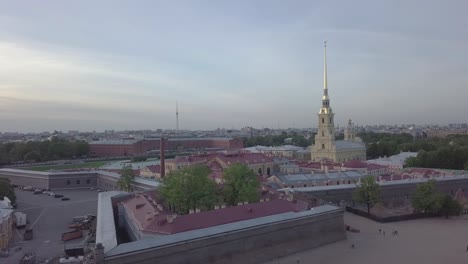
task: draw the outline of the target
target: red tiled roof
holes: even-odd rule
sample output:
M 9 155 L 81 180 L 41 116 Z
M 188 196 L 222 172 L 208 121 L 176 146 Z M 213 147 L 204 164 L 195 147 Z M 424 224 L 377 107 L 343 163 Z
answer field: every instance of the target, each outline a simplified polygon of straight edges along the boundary
M 199 163 L 206 163 L 213 159 L 217 158 L 226 163 L 227 164 L 239 163 L 250 164 L 273 162 L 272 158 L 260 153 L 237 153 L 233 154 L 215 153 L 209 153 L 211 154 L 197 155 L 181 157 L 176 157 L 175 161 L 178 163 L 190 163 L 194 164 Z
M 387 168 L 388 166 L 376 164 L 371 163 L 367 163 L 367 166 L 368 170 L 373 170 Z
M 296 165 L 300 166 L 298 167 L 307 168 L 313 168 L 320 169 L 321 167 L 321 163 L 319 162 L 297 162 Z
M 146 232 L 164 234 L 173 234 L 186 231 L 210 227 L 229 223 L 277 214 L 288 212 L 292 212 L 304 210 L 308 207 L 306 203 L 301 201 L 291 202 L 283 199 L 279 199 L 262 202 L 243 205 L 223 208 L 217 210 L 207 211 L 192 214 L 177 216 L 173 223 L 167 223 L 167 216 L 171 212 L 163 211 L 158 211 L 157 207 L 155 206 L 143 196 L 138 196 L 123 202 L 124 207 L 131 212 L 131 216 L 141 231 Z M 155 210 L 159 212 L 157 216 L 152 215 L 151 219 L 146 220 L 147 211 L 154 215 Z
M 350 160 L 352 161 L 348 161 L 343 164 L 343 167 L 350 168 L 367 168 L 368 166 L 368 164 L 359 160 Z

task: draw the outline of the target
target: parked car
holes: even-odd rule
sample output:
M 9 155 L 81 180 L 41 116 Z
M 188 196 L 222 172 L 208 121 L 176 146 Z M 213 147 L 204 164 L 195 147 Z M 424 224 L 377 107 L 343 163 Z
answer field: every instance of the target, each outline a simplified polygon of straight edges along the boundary
M 60 194 L 56 194 L 55 193 L 54 198 L 61 198 L 65 196 Z
M 47 195 L 52 196 L 54 196 L 56 194 L 52 192 L 48 192 L 50 193 Z
M 34 191 L 33 193 L 34 195 L 38 194 L 42 194 L 42 191 Z
M 61 198 L 62 201 L 67 201 L 71 199 L 67 197 L 66 197 Z

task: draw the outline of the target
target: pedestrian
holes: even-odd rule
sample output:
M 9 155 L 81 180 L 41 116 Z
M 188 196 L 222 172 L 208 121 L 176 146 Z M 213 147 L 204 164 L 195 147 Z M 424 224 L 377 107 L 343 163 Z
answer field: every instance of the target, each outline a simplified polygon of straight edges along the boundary
M 383 232 L 383 236 L 385 236 L 385 229 Z
M 467 245 L 466 252 L 468 252 L 468 247 Z
M 355 247 L 354 242 L 351 246 L 352 249 L 356 248 Z
M 379 229 L 379 234 L 381 234 L 381 229 Z

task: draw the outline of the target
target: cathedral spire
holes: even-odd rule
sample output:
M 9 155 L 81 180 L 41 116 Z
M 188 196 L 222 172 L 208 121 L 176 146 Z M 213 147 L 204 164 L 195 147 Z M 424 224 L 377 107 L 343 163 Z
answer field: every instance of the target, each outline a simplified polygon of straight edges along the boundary
M 325 92 L 324 90 L 324 95 L 327 95 L 327 89 L 328 91 L 327 82 L 327 70 L 326 53 L 326 47 L 327 41 L 325 41 L 324 44 L 324 88 Z
M 328 90 L 327 75 L 327 71 L 326 52 L 326 47 L 327 41 L 325 41 L 324 44 L 324 90 L 322 100 L 322 108 L 329 108 L 330 106 L 329 101 Z

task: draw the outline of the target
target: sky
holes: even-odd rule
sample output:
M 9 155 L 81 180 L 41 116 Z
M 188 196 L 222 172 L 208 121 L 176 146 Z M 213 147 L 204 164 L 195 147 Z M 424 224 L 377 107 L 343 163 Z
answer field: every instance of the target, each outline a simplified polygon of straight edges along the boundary
M 323 89 L 323 41 L 327 39 L 328 88 L 336 123 L 344 126 L 349 117 L 357 124 L 443 124 L 468 122 L 468 15 L 468 0 L 350 1 L 249 0 L 145 1 L 90 0 L 70 1 L 12 1 L 0 0 L 0 131 L 28 132 L 62 130 L 106 130 L 176 128 L 175 109 L 178 101 L 180 129 L 200 129 L 256 127 L 289 128 L 316 127 Z

